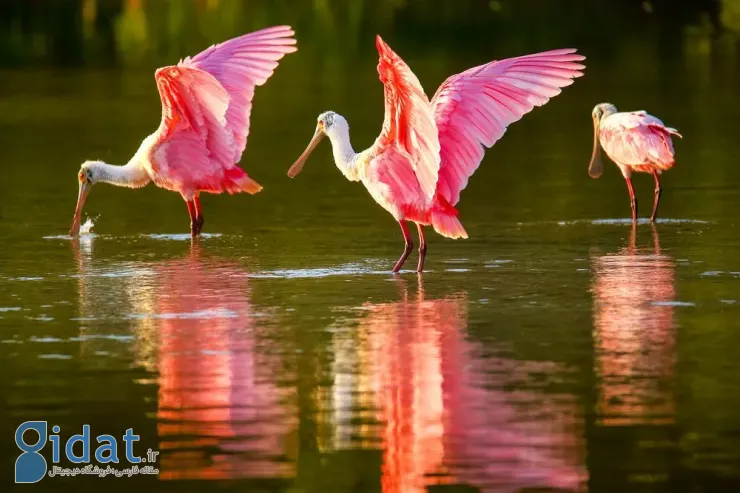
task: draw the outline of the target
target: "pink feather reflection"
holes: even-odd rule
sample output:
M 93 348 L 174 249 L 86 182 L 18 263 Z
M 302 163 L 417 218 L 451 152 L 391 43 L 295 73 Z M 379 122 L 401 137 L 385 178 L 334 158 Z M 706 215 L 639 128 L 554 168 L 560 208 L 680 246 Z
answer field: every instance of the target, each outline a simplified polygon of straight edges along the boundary
M 628 246 L 617 253 L 595 257 L 592 261 L 594 266 L 594 277 L 593 281 L 596 370 L 599 380 L 599 396 L 597 406 L 598 422 L 605 426 L 673 423 L 675 418 L 675 403 L 671 388 L 675 361 L 674 307 L 670 304 L 675 298 L 675 266 L 671 257 L 661 253 L 657 231 L 653 227 L 653 247 L 651 252 L 640 252 L 635 246 L 635 228 L 633 228 Z
M 219 479 L 239 477 L 288 477 L 294 475 L 294 464 L 286 459 L 286 438 L 295 428 L 296 410 L 290 409 L 286 401 L 288 389 L 278 387 L 275 381 L 279 360 L 263 347 L 257 335 L 258 330 L 253 321 L 246 276 L 238 267 L 225 264 L 209 265 L 192 258 L 168 264 L 157 276 L 159 296 L 156 301 L 158 344 L 159 395 L 158 424 L 162 455 L 160 466 L 162 479 Z
M 120 337 L 135 336 L 130 346 L 135 365 L 158 377 L 156 381 L 145 379 L 138 381 L 145 385 L 157 384 L 156 410 L 160 479 L 224 479 L 240 477 L 293 477 L 295 473 L 295 450 L 298 409 L 290 401 L 291 388 L 279 382 L 295 379 L 283 366 L 269 338 L 255 321 L 247 272 L 238 264 L 213 258 L 202 258 L 196 242 L 186 258 L 159 262 L 136 262 L 96 261 L 93 256 L 93 242 L 88 236 L 87 241 L 73 241 L 72 245 L 79 272 L 80 325 L 81 359 L 88 366 L 95 364 L 110 370 L 130 369 L 128 358 L 120 354 Z M 124 331 L 110 330 L 122 325 L 107 321 L 127 319 Z M 96 354 L 116 355 L 102 358 Z
M 356 364 L 360 373 L 350 382 L 340 377 L 352 370 L 346 364 L 341 366 L 343 375 L 335 375 L 335 385 L 346 383 L 358 384 L 360 399 L 372 394 L 372 403 L 359 403 L 361 408 L 374 407 L 379 426 L 360 426 L 338 434 L 348 436 L 352 434 L 364 444 L 378 438 L 383 451 L 381 485 L 384 492 L 422 492 L 431 484 L 469 484 L 486 491 L 518 491 L 523 488 L 560 488 L 570 491 L 585 491 L 587 478 L 584 455 L 583 423 L 575 395 L 549 394 L 532 388 L 531 372 L 553 375 L 563 370 L 558 363 L 519 361 L 495 357 L 483 358 L 483 347 L 466 336 L 468 299 L 463 294 L 427 301 L 421 288 L 415 300 L 404 295 L 401 302 L 365 305 L 366 315 L 359 320 Z M 358 395 L 351 389 L 334 389 L 335 395 Z M 335 420 L 340 428 L 351 426 L 346 418 Z M 335 413 L 351 407 L 351 402 L 335 406 Z M 337 443 L 339 447 L 353 445 Z

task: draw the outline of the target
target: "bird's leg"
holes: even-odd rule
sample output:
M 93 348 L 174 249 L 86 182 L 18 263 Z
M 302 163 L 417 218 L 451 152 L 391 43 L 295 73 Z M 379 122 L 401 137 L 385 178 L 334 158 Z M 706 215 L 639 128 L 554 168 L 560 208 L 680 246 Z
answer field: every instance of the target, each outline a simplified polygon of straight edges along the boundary
M 400 270 L 413 248 L 413 244 L 411 236 L 408 230 L 407 224 L 403 221 L 399 221 L 400 226 L 404 237 L 405 245 L 404 251 L 403 253 L 393 268 L 393 272 L 396 273 Z
M 193 201 L 194 203 L 196 215 L 195 219 L 196 231 L 195 235 L 200 235 L 204 223 L 204 219 L 199 198 L 199 195 L 196 194 Z
M 197 235 L 196 216 L 196 210 L 194 202 L 186 199 L 186 202 L 191 222 L 191 236 L 194 237 Z
M 418 231 L 420 245 L 419 246 L 419 258 L 417 270 L 418 273 L 422 273 L 423 269 L 427 248 L 422 225 L 417 223 L 417 227 Z
M 651 222 L 655 222 L 662 191 L 660 184 L 659 177 L 657 171 L 653 171 L 654 180 L 655 180 L 654 202 L 653 211 L 650 220 Z
M 632 220 L 635 224 L 637 221 L 637 209 L 638 205 L 637 202 L 632 185 L 631 178 L 625 178 L 629 193 L 630 197 L 632 213 Z

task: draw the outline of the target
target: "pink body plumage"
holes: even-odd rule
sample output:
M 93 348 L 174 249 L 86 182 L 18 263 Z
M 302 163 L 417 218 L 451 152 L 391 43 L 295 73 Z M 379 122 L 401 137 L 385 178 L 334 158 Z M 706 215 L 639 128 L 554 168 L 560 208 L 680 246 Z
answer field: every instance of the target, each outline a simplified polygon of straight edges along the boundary
M 637 172 L 661 172 L 671 168 L 675 165 L 674 150 L 671 135 L 681 136 L 676 129 L 665 126 L 661 120 L 643 111 L 615 113 L 602 119 L 599 128 L 599 139 L 604 150 L 611 160 L 617 164 L 624 174 L 625 170 Z

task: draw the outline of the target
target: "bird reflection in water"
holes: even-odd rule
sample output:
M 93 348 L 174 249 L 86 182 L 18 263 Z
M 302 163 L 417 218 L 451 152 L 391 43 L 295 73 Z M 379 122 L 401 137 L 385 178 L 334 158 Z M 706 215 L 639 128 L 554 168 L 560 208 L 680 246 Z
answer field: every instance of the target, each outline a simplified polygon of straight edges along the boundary
M 211 265 L 192 258 L 168 264 L 158 277 L 162 296 L 158 299 L 159 329 L 159 434 L 162 441 L 164 478 L 286 477 L 294 475 L 294 465 L 286 459 L 286 438 L 295 428 L 296 410 L 287 407 L 288 389 L 278 387 L 274 381 L 280 361 L 256 336 L 257 328 L 252 317 L 246 273 L 228 264 Z M 217 450 L 214 454 L 205 453 L 209 449 Z
M 332 444 L 337 448 L 353 448 L 346 438 L 353 435 L 361 448 L 374 441 L 382 449 L 382 492 L 423 492 L 428 486 L 436 484 L 467 484 L 483 491 L 514 492 L 529 488 L 586 491 L 587 476 L 584 459 L 583 422 L 575 396 L 542 392 L 542 381 L 535 383 L 534 373 L 556 379 L 561 368 L 557 364 L 515 360 L 484 355 L 482 346 L 466 335 L 468 302 L 466 293 L 427 300 L 420 277 L 418 293 L 415 297 L 407 295 L 405 281 L 399 280 L 402 301 L 387 303 L 366 303 L 358 327 L 344 334 L 344 338 L 356 337 L 357 354 L 353 356 L 347 351 L 336 352 L 333 407 L 338 439 Z M 366 414 L 368 407 L 376 409 L 375 426 L 368 426 Z M 351 420 L 347 408 L 356 408 L 361 415 Z M 365 402 L 349 402 L 356 396 Z M 342 340 L 341 330 L 334 335 Z M 360 388 L 341 388 L 350 385 Z
M 599 394 L 597 406 L 597 423 L 607 425 L 673 424 L 675 408 L 671 385 L 674 369 L 674 330 L 675 264 L 671 257 L 660 252 L 658 231 L 652 226 L 653 244 L 651 249 L 641 250 L 636 247 L 636 226 L 632 227 L 628 246 L 616 253 L 593 257 L 594 275 L 592 289 L 594 300 L 594 335 Z
M 158 374 L 157 428 L 161 455 L 159 459 L 160 479 L 220 479 L 240 477 L 292 477 L 295 473 L 294 461 L 290 459 L 290 435 L 295 431 L 297 410 L 290 407 L 288 386 L 280 386 L 276 380 L 286 376 L 275 353 L 265 346 L 270 344 L 266 337 L 262 337 L 251 306 L 247 274 L 239 265 L 201 256 L 198 244 L 194 243 L 187 258 L 139 264 L 137 282 L 123 283 L 126 294 L 111 297 L 124 306 L 135 333 L 134 351 L 137 355 L 136 363 Z M 90 297 L 99 290 L 87 290 Z M 113 311 L 121 308 L 109 306 Z

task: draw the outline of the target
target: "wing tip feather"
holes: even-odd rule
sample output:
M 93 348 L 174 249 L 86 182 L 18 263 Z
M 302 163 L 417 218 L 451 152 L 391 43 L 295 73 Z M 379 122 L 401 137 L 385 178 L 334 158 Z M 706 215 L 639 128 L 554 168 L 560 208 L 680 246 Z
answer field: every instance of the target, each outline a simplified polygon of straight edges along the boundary
M 376 47 L 379 52 L 381 52 L 385 51 L 386 44 L 382 38 L 379 34 L 376 34 Z

